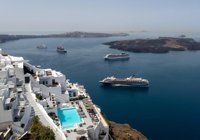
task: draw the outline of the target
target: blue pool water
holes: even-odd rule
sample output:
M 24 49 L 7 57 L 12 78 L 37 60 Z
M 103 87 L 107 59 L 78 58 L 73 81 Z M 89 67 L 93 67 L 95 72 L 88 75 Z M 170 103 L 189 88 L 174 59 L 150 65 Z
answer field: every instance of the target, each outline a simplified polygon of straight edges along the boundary
M 69 83 L 66 83 L 66 85 L 69 85 Z
M 58 113 L 61 124 L 61 126 L 63 130 L 70 129 L 74 128 L 76 123 L 81 123 L 82 121 L 78 114 L 76 110 L 76 108 L 68 108 L 70 109 L 66 109 L 58 110 Z

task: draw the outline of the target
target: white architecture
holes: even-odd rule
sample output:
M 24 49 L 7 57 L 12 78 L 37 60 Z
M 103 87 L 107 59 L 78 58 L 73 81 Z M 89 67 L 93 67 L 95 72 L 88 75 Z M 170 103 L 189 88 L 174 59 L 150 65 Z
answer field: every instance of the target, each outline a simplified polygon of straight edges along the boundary
M 10 126 L 15 135 L 22 135 L 29 130 L 32 119 L 35 115 L 39 116 L 40 120 L 43 125 L 48 126 L 53 130 L 55 134 L 55 138 L 61 140 L 75 140 L 79 139 L 96 140 L 108 140 L 109 132 L 109 127 L 105 120 L 102 116 L 99 107 L 93 104 L 83 85 L 79 85 L 78 83 L 70 83 L 62 73 L 54 70 L 48 69 L 40 69 L 30 64 L 25 60 L 21 57 L 16 57 L 1 53 L 1 48 L 0 51 L 0 114 L 0 130 L 6 130 L 8 126 Z M 68 109 L 75 108 L 81 120 L 81 123 L 77 123 L 63 126 L 61 121 L 63 116 L 59 116 L 58 110 Z M 63 114 L 66 115 L 71 115 L 69 114 Z M 76 101 L 69 101 L 74 100 Z

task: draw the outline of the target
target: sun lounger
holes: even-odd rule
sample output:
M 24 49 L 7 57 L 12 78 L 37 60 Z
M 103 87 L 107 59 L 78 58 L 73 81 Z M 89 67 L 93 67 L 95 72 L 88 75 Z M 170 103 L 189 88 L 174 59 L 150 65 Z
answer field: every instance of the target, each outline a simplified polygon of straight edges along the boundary
M 79 114 L 80 118 L 85 118 L 87 116 L 85 115 L 80 115 Z
M 78 112 L 79 115 L 85 115 L 85 113 L 83 112 Z

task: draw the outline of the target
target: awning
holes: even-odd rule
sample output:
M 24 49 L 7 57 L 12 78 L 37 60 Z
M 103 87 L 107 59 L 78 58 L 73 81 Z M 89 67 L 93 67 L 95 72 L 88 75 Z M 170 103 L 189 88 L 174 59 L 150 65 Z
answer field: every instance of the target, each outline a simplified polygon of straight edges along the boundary
M 47 77 L 44 77 L 46 78 L 39 78 L 39 81 L 42 82 L 51 78 Z

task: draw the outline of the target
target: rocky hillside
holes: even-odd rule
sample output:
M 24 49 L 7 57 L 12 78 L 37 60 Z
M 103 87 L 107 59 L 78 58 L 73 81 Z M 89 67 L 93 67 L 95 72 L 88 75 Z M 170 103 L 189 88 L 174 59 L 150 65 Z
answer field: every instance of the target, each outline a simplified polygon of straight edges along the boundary
M 42 38 L 57 37 L 79 37 L 77 38 L 82 37 L 104 37 L 119 36 L 126 36 L 129 34 L 123 33 L 96 33 L 80 32 L 66 32 L 68 33 L 57 34 L 41 35 L 12 35 L 0 34 L 0 43 L 3 42 L 10 40 L 24 39 L 27 38 Z
M 131 40 L 117 41 L 105 43 L 102 44 L 109 45 L 111 49 L 112 48 L 121 50 L 125 51 L 138 52 L 144 52 L 149 53 L 147 52 L 158 53 L 166 53 L 170 51 L 171 50 L 181 51 L 188 50 L 200 50 L 200 42 L 195 42 L 195 40 L 191 38 L 176 38 L 164 37 L 160 37 L 156 39 L 139 39 Z
M 110 121 L 107 120 L 105 114 L 102 113 L 102 114 L 106 120 L 109 125 L 109 133 L 113 139 L 114 140 L 148 140 L 144 135 L 135 129 L 131 128 L 132 127 L 128 124 L 120 124 Z

